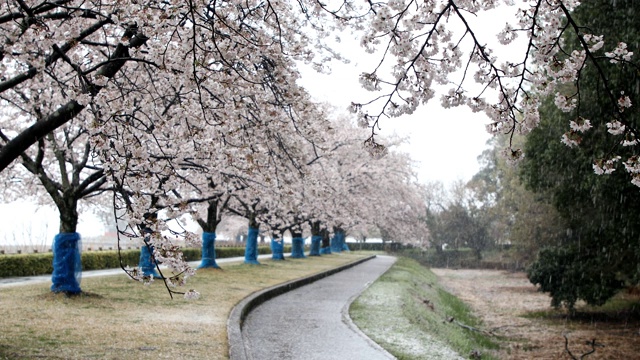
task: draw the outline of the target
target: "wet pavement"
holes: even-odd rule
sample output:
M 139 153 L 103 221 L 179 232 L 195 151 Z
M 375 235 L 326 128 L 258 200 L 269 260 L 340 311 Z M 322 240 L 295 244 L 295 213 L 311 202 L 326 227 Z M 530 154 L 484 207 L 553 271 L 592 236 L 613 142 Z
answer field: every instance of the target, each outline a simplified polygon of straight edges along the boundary
M 348 317 L 348 308 L 352 301 L 395 262 L 396 258 L 389 256 L 378 256 L 373 259 L 278 296 L 261 304 L 250 312 L 245 320 L 242 332 L 247 358 L 257 360 L 284 359 L 327 360 L 362 359 L 373 360 L 394 358 L 358 330 Z

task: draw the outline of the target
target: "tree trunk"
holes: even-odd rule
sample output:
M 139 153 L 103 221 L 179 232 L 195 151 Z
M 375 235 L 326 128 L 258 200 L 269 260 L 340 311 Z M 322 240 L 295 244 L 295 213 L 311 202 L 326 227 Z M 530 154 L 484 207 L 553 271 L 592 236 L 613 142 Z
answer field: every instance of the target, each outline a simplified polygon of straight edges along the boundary
M 312 235 L 311 244 L 309 255 L 310 256 L 319 256 L 321 255 L 320 251 L 322 238 L 320 224 L 319 220 L 311 224 L 311 231 Z
M 282 238 L 272 237 L 270 247 L 271 245 L 272 256 L 272 260 L 285 260 L 284 255 L 284 242 Z
M 62 199 L 63 204 L 58 204 L 59 217 L 60 219 L 59 233 L 75 233 L 77 228 L 78 220 L 77 204 L 78 200 L 69 196 Z
M 80 235 L 76 231 L 78 221 L 77 200 L 72 195 L 68 195 L 56 203 L 58 208 L 60 221 L 59 232 L 55 237 L 53 246 L 52 277 L 52 281 L 51 292 L 62 292 L 68 294 L 77 294 L 81 292 L 80 284 L 81 272 L 82 268 L 80 252 L 81 248 Z
M 209 268 L 219 269 L 220 268 L 216 261 L 215 243 L 216 237 L 216 230 L 220 220 L 218 217 L 218 200 L 213 200 L 208 203 L 207 212 L 207 220 L 196 219 L 203 230 L 202 239 L 202 246 L 201 263 L 198 267 L 198 269 Z
M 292 238 L 292 252 L 290 257 L 293 258 L 306 258 L 305 254 L 304 253 L 304 240 L 303 235 L 301 231 L 295 231 L 291 230 Z
M 62 292 L 66 294 L 79 294 L 81 291 L 80 284 L 81 262 L 79 248 L 80 235 L 74 232 L 72 233 L 60 233 L 55 236 L 53 250 L 53 268 L 51 292 Z
M 245 249 L 245 258 L 244 263 L 247 264 L 260 265 L 257 259 L 258 257 L 258 252 L 257 241 L 259 233 L 259 225 L 256 220 L 254 216 L 250 216 L 249 221 L 249 225 L 247 239 Z
M 215 244 L 216 236 L 216 232 L 203 232 L 202 237 L 202 248 L 201 263 L 198 267 L 198 269 L 209 268 L 220 269 L 220 266 L 217 264 L 216 259 Z
M 344 249 L 345 243 L 345 236 L 344 232 L 341 228 L 337 227 L 334 227 L 334 235 L 332 239 L 331 240 L 331 251 L 334 252 L 342 252 Z
M 321 232 L 322 239 L 321 244 L 320 254 L 331 254 L 331 246 L 330 237 L 328 229 L 323 229 Z
M 141 270 L 144 277 L 152 278 L 151 277 L 158 279 L 162 277 L 158 273 L 156 269 L 156 263 L 153 256 L 152 257 L 153 251 L 153 246 L 144 244 L 141 247 L 139 262 L 139 266 Z

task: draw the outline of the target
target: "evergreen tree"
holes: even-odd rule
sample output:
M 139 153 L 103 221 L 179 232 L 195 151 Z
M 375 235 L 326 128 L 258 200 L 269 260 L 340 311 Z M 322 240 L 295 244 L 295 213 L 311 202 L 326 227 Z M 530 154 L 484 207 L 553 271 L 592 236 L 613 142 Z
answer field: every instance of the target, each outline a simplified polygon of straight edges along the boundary
M 574 112 L 566 114 L 554 108 L 553 99 L 547 99 L 541 110 L 541 124 L 528 136 L 525 148 L 526 157 L 522 169 L 522 178 L 529 187 L 538 193 L 549 193 L 555 207 L 566 221 L 568 228 L 562 240 L 554 246 L 541 250 L 537 260 L 529 269 L 529 280 L 551 294 L 553 306 L 565 305 L 571 309 L 579 299 L 600 306 L 626 285 L 637 283 L 640 254 L 640 192 L 629 180 L 629 176 L 620 165 L 612 174 L 599 176 L 594 173 L 594 164 L 600 164 L 614 154 L 627 158 L 635 154 L 612 139 L 604 122 L 611 117 L 612 107 L 608 93 L 620 93 L 621 89 L 632 89 L 633 94 L 625 93 L 637 102 L 640 86 L 638 70 L 628 65 L 618 66 L 603 58 L 590 63 L 580 73 L 578 106 Z M 591 27 L 584 32 L 602 34 L 607 42 L 626 41 L 631 51 L 637 52 L 640 35 L 640 24 L 634 16 L 640 9 L 640 2 L 630 1 L 597 0 L 583 3 L 574 13 L 575 21 L 589 20 Z M 584 132 L 575 129 L 567 129 L 565 124 L 572 119 L 579 125 L 589 118 L 592 128 Z M 624 116 L 633 128 L 637 127 L 638 113 L 632 109 L 626 109 Z M 576 142 L 581 145 L 568 149 L 560 140 L 564 135 L 564 143 Z M 567 52 L 578 45 L 567 42 Z

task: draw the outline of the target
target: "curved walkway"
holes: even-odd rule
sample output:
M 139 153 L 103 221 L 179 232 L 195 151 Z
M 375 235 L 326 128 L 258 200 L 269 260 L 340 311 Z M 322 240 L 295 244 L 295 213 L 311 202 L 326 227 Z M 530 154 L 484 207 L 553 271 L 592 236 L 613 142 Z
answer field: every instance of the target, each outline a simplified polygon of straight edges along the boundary
M 254 309 L 246 317 L 242 331 L 247 358 L 256 360 L 315 359 L 329 360 L 358 359 L 377 360 L 394 358 L 358 330 L 348 317 L 348 306 L 370 284 L 392 266 L 396 259 L 390 256 L 378 256 L 373 259 L 278 296 L 265 302 Z

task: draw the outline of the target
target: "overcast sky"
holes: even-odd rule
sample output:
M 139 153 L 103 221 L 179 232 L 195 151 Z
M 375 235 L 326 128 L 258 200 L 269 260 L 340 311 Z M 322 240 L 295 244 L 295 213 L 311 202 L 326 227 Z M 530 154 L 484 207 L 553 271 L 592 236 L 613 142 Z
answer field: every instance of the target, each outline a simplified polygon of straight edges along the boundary
M 381 120 L 379 134 L 384 136 L 395 134 L 409 137 L 409 143 L 402 148 L 417 162 L 420 182 L 441 181 L 446 184 L 458 180 L 469 180 L 479 169 L 477 158 L 486 147 L 486 143 L 490 136 L 485 129 L 485 124 L 489 122 L 487 117 L 480 113 L 473 113 L 466 107 L 447 109 L 441 108 L 438 94 L 428 105 L 419 107 L 413 115 Z M 361 88 L 358 79 L 360 73 L 374 69 L 370 65 L 354 62 L 349 64 L 333 63 L 331 74 L 321 74 L 307 67 L 301 67 L 302 78 L 301 84 L 306 87 L 316 100 L 332 104 L 338 108 L 346 110 L 352 101 L 364 101 L 372 99 L 374 96 Z

